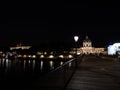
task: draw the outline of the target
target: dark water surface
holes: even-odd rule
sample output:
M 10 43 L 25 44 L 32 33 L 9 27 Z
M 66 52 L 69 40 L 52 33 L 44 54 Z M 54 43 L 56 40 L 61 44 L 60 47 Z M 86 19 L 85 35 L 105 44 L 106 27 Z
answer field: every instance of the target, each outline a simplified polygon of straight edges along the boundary
M 28 87 L 34 83 L 38 78 L 43 76 L 49 72 L 53 70 L 61 65 L 65 62 L 67 61 L 65 60 L 44 60 L 46 59 L 42 60 L 43 59 L 39 60 L 27 60 L 19 59 L 13 60 L 1 58 L 0 61 L 0 88 L 3 90 L 8 89 L 12 89 L 16 90 L 20 89 L 24 90 L 25 87 Z

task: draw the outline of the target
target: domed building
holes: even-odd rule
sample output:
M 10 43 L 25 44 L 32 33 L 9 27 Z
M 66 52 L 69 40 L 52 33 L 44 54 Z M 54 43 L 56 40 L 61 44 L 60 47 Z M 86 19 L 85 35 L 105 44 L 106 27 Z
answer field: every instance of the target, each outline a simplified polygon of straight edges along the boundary
M 83 46 L 79 48 L 77 48 L 77 55 L 78 54 L 97 54 L 104 53 L 105 49 L 106 48 L 98 48 L 92 47 L 92 42 L 88 37 L 87 35 L 85 38 L 85 40 L 83 40 Z M 70 53 L 73 54 L 75 54 L 76 52 L 75 53 L 75 49 L 74 47 Z

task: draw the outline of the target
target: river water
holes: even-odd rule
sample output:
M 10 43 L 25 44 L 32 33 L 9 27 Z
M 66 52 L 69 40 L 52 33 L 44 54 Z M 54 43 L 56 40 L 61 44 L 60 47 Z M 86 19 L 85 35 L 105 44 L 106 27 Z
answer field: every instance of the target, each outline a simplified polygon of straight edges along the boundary
M 1 88 L 6 89 L 6 88 L 9 89 L 18 89 L 16 90 L 20 89 L 24 90 L 23 87 L 27 87 L 33 83 L 38 77 L 42 77 L 43 76 L 49 72 L 60 66 L 65 62 L 67 61 L 60 59 L 62 60 L 58 59 L 60 60 L 52 60 L 52 59 L 50 60 L 46 59 L 48 60 L 43 59 L 45 60 L 39 59 L 40 60 L 35 59 L 31 60 L 15 59 L 13 60 L 2 58 L 0 60 L 0 84 Z

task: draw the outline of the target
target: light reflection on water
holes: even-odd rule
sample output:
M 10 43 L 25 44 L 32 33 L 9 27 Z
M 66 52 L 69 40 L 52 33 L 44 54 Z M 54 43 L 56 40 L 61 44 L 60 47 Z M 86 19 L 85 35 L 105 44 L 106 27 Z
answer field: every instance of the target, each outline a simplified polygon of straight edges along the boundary
M 40 69 L 42 73 L 43 67 L 43 61 L 41 61 L 40 64 Z
M 70 61 L 68 65 L 69 65 L 70 68 L 72 65 L 72 63 Z
M 32 64 L 34 65 L 32 65 L 33 69 L 34 72 L 35 66 L 35 61 L 34 59 Z
M 48 62 L 50 63 L 50 69 L 54 69 L 54 62 L 52 61 Z
M 13 88 L 13 85 L 17 87 L 20 87 L 21 85 L 21 88 L 24 87 L 24 86 L 29 87 L 31 83 L 31 82 L 36 80 L 40 77 L 52 70 L 64 64 L 67 61 L 61 60 L 44 60 L 46 59 L 42 60 L 44 59 L 38 60 L 37 59 L 35 60 L 36 59 L 31 60 L 31 59 L 29 60 L 25 59 L 27 60 L 19 59 L 12 60 L 10 59 L 0 58 L 0 85 L 4 87 L 10 84 Z M 21 90 L 23 89 L 19 89 Z M 4 82 L 6 83 L 3 83 Z
M 61 60 L 60 65 L 63 65 L 63 61 L 62 62 Z
M 9 72 L 13 71 L 16 72 L 22 72 L 20 73 L 27 72 L 36 72 L 41 73 L 48 72 L 58 67 L 59 66 L 63 65 L 64 61 L 58 61 L 60 60 L 56 61 L 50 60 L 51 61 L 47 60 L 17 60 L 19 59 L 13 60 L 3 58 L 1 59 L 0 60 L 0 73 L 2 71 L 6 72 L 10 71 Z

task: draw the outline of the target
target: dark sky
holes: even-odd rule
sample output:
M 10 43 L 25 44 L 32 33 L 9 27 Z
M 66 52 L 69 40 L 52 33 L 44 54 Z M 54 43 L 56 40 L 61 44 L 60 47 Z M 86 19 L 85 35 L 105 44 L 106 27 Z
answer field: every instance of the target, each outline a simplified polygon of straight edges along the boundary
M 56 1 L 56 4 L 52 3 L 39 5 L 37 4 L 32 5 L 30 4 L 23 4 L 21 9 L 21 5 L 16 5 L 16 9 L 14 6 L 13 9 L 15 9 L 15 12 L 13 11 L 10 12 L 10 18 L 8 21 L 8 28 L 6 24 L 7 29 L 6 27 L 5 29 L 5 24 L 1 29 L 0 38 L 0 42 L 1 42 L 0 46 L 9 45 L 14 45 L 15 43 L 22 42 L 28 44 L 33 44 L 37 45 L 43 43 L 67 43 L 71 44 L 75 41 L 73 41 L 73 36 L 77 34 L 80 38 L 79 43 L 82 43 L 82 41 L 85 37 L 87 34 L 92 41 L 93 41 L 93 45 L 96 46 L 105 46 L 109 44 L 107 43 L 120 41 L 120 19 L 119 8 L 120 8 L 117 2 L 109 1 L 110 2 L 101 1 L 101 2 L 82 0 L 84 1 L 78 2 L 72 2 L 68 1 L 60 3 Z

